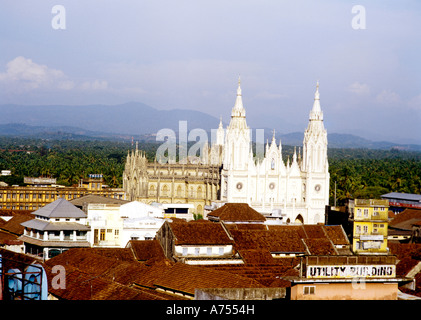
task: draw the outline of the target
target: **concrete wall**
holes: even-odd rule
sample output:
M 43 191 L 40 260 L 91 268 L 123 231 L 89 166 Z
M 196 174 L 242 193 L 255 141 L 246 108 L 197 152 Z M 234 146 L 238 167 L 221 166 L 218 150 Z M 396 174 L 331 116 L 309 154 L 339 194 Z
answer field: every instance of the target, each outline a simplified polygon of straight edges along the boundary
M 209 289 L 195 289 L 195 300 L 263 300 L 284 299 L 286 296 L 286 288 L 213 288 Z
M 291 300 L 397 300 L 398 288 L 398 283 L 375 283 L 353 282 L 351 283 L 326 283 L 304 284 L 297 284 L 291 288 Z M 304 294 L 304 287 L 314 287 L 314 294 Z

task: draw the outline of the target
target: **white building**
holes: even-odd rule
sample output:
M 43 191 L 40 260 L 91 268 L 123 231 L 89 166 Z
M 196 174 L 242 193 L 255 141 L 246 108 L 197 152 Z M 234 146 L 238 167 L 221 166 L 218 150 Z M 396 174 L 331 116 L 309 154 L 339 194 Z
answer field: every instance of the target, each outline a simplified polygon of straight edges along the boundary
M 25 247 L 25 253 L 36 255 L 45 259 L 49 259 L 62 252 L 71 248 L 78 247 L 90 247 L 89 239 L 90 227 L 86 225 L 86 214 L 81 210 L 63 198 L 59 198 L 53 202 L 46 205 L 33 213 L 35 219 L 21 223 L 24 228 L 24 234 L 18 239 L 24 241 Z
M 154 239 L 157 232 L 161 227 L 164 222 L 164 215 L 162 209 L 143 203 L 136 201 L 135 201 L 125 204 L 120 207 L 120 215 L 123 224 L 122 226 L 121 243 L 123 248 L 131 240 L 150 240 Z
M 308 126 L 304 134 L 302 162 L 295 151 L 291 162 L 283 159 L 281 141 L 278 146 L 274 135 L 271 142 L 267 143 L 264 158 L 260 160 L 254 160 L 251 142 L 251 131 L 246 122 L 246 112 L 243 106 L 241 89 L 239 80 L 235 104 L 232 110 L 230 123 L 225 130 L 220 124 L 217 134 L 217 144 L 222 144 L 222 136 L 224 146 L 223 165 L 221 175 L 221 202 L 227 202 L 246 203 L 256 210 L 267 215 L 275 211 L 283 217 L 283 221 L 292 223 L 296 222 L 310 224 L 324 222 L 325 207 L 328 203 L 329 197 L 329 177 L 327 153 L 327 134 L 323 124 L 323 113 L 320 106 L 319 85 L 317 84 L 313 107 L 310 113 Z
M 88 215 L 88 222 L 92 230 L 90 240 L 92 246 L 99 247 L 125 247 L 130 240 L 144 240 L 153 239 L 156 233 L 164 222 L 164 215 L 162 209 L 136 201 L 121 204 L 101 204 L 97 203 L 88 205 L 87 209 Z

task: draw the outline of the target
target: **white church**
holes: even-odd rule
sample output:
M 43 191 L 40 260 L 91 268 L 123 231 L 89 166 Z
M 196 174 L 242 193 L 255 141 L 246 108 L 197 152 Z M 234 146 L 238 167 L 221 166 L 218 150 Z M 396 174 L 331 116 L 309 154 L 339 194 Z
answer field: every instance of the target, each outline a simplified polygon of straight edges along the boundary
M 232 110 L 230 124 L 224 129 L 222 119 L 216 132 L 216 138 L 210 147 L 205 141 L 200 156 L 180 157 L 178 164 L 174 161 L 162 162 L 156 159 L 153 163 L 147 160 L 144 152 L 140 152 L 137 148 L 128 153 L 125 169 L 123 173 L 123 188 L 129 200 L 150 203 L 161 203 L 190 204 L 194 213 L 204 213 L 204 207 L 219 203 L 245 203 L 266 216 L 282 218 L 282 222 L 313 224 L 324 222 L 325 208 L 329 199 L 329 177 L 327 153 L 327 135 L 323 122 L 323 113 L 321 109 L 318 83 L 315 95 L 313 107 L 310 113 L 308 126 L 305 131 L 302 149 L 294 153 L 292 159 L 283 159 L 281 142 L 277 143 L 274 135 L 271 142 L 266 144 L 264 155 L 254 158 L 251 137 L 252 133 L 246 122 L 246 112 L 243 105 L 240 80 L 239 80 L 236 101 Z
M 309 116 L 309 123 L 304 135 L 302 157 L 295 152 L 291 161 L 283 159 L 281 141 L 278 146 L 274 135 L 271 142 L 266 144 L 264 159 L 254 160 L 251 139 L 251 129 L 247 126 L 246 117 L 246 112 L 243 105 L 241 88 L 239 80 L 236 101 L 232 110 L 230 124 L 224 129 L 221 121 L 217 134 L 216 144 L 223 146 L 222 164 L 220 190 L 220 202 L 246 203 L 256 210 L 266 215 L 273 215 L 281 217 L 283 222 L 313 224 L 324 223 L 325 207 L 329 201 L 329 177 L 327 153 L 327 134 L 323 122 L 323 113 L 321 109 L 318 82 L 314 99 L 314 103 Z

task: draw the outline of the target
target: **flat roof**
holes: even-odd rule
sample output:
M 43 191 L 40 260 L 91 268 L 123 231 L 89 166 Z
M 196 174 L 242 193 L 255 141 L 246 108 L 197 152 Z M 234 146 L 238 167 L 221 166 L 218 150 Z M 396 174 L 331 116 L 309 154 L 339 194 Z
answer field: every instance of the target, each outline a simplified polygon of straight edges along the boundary
M 419 194 L 400 193 L 396 192 L 393 192 L 382 195 L 381 194 L 381 198 L 392 199 L 399 199 L 403 200 L 412 201 L 421 202 L 421 195 Z

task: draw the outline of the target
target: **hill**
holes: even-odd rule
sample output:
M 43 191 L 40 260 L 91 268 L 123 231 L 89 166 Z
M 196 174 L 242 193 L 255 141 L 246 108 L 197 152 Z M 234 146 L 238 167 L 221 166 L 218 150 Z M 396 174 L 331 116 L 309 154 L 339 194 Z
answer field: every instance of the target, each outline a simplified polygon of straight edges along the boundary
M 64 139 L 81 140 L 103 139 L 108 140 L 128 140 L 132 139 L 155 142 L 155 134 L 159 129 L 168 128 L 178 132 L 179 121 L 187 121 L 189 130 L 200 128 L 209 131 L 218 127 L 219 119 L 205 113 L 197 111 L 176 109 L 172 110 L 158 110 L 142 103 L 133 102 L 117 105 L 87 105 L 83 106 L 49 105 L 30 106 L 6 104 L 0 106 L 0 135 L 62 140 Z M 374 141 L 350 134 L 328 133 L 329 148 L 357 148 L 380 149 L 386 150 L 391 149 L 414 151 L 421 151 L 421 145 L 409 144 L 400 144 L 384 141 Z M 303 132 L 295 132 L 286 134 L 276 134 L 276 138 L 281 140 L 283 145 L 301 146 L 303 141 Z M 265 141 L 272 139 L 272 129 L 265 128 Z

